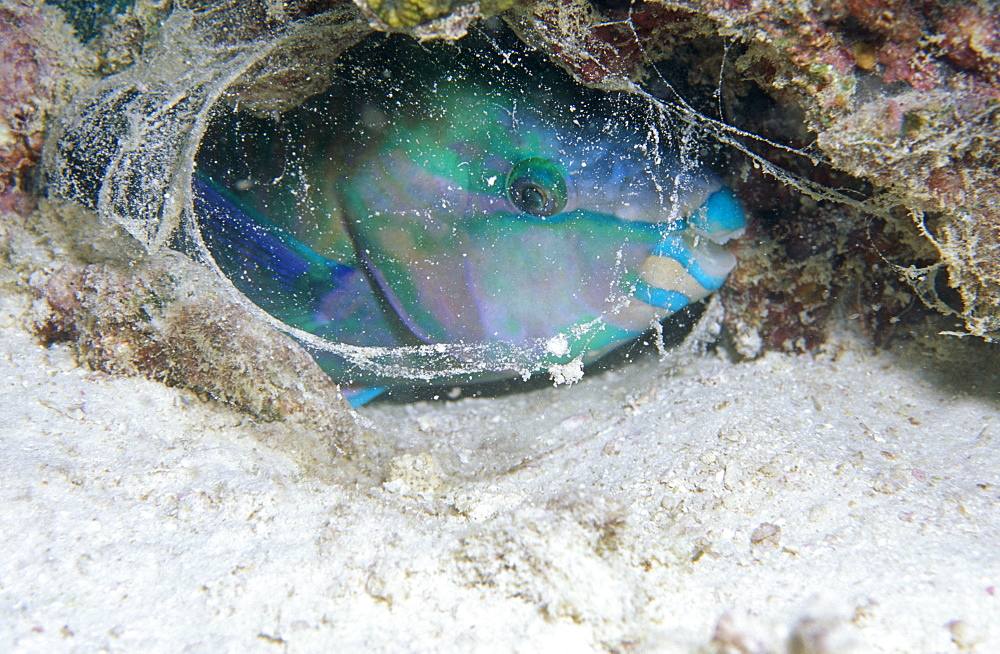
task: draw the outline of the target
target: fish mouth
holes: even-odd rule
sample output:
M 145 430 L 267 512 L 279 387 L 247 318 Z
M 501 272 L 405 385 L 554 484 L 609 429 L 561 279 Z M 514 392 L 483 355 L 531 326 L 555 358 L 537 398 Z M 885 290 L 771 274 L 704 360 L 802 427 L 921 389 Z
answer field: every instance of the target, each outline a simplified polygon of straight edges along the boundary
M 632 296 L 646 303 L 672 313 L 703 299 L 722 286 L 727 276 L 737 263 L 736 257 L 724 246 L 730 241 L 741 237 L 745 231 L 745 214 L 731 190 L 727 188 L 721 188 L 710 195 L 704 203 L 686 216 L 682 228 L 665 236 L 639 266 L 638 273 L 639 278 Z

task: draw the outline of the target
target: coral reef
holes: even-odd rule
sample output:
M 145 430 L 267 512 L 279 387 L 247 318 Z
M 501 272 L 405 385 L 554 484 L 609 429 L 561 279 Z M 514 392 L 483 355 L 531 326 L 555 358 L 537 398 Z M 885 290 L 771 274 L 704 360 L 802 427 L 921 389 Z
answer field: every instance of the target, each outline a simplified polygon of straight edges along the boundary
M 42 146 L 45 112 L 53 106 L 53 87 L 57 74 L 57 57 L 48 44 L 45 34 L 50 18 L 33 2 L 15 2 L 0 5 L 0 213 L 11 211 L 23 214 L 30 212 L 34 207 L 32 188 L 32 174 L 39 160 Z
M 867 216 L 832 202 L 817 202 L 784 183 L 755 170 L 749 174 L 744 196 L 759 218 L 738 247 L 741 264 L 722 289 L 722 299 L 727 308 L 725 323 L 736 350 L 744 356 L 756 356 L 765 351 L 811 351 L 826 341 L 831 326 L 847 321 L 874 345 L 880 345 L 905 332 L 905 328 L 925 317 L 917 298 L 889 261 L 909 261 L 923 266 L 937 259 L 933 250 L 908 223 L 905 215 L 895 222 Z
M 170 248 L 184 246 L 183 193 L 205 118 L 218 102 L 246 103 L 266 114 L 286 108 L 325 83 L 321 68 L 371 26 L 352 3 L 320 0 L 175 0 L 173 16 L 100 63 L 126 11 L 88 44 L 91 70 L 115 74 L 88 87 L 71 80 L 73 100 L 51 124 L 46 161 L 62 162 L 46 200 L 37 187 L 38 125 L 60 82 L 41 72 L 19 95 L 0 95 L 0 137 L 10 132 L 8 98 L 38 98 L 23 147 L 0 151 L 0 319 L 5 323 L 5 532 L 16 535 L 4 579 L 10 649 L 264 649 L 324 649 L 505 648 L 705 651 L 996 650 L 996 427 L 997 349 L 975 339 L 927 338 L 872 355 L 846 346 L 834 356 L 766 356 L 738 366 L 713 356 L 648 360 L 570 388 L 444 405 L 382 406 L 370 412 L 386 427 L 376 448 L 302 349 L 246 308 L 211 272 Z M 845 318 L 879 340 L 918 316 L 919 300 L 957 314 L 975 334 L 996 335 L 996 17 L 990 3 L 925 0 L 701 0 L 628 2 L 563 0 L 517 5 L 504 18 L 591 84 L 622 88 L 642 82 L 673 121 L 707 130 L 738 150 L 726 164 L 753 221 L 724 298 L 730 331 L 741 353 L 814 348 Z M 27 53 L 0 73 L 0 85 L 43 61 L 62 76 L 77 65 L 65 51 L 38 45 L 57 19 L 38 3 L 0 1 L 0 53 Z M 230 403 L 245 415 L 199 407 L 193 395 L 143 383 L 92 383 L 107 372 L 150 376 Z M 457 36 L 477 13 L 475 4 L 407 32 Z M 327 484 L 347 458 L 373 473 L 365 484 Z M 58 131 L 81 124 L 104 138 L 62 140 Z M 247 441 L 252 431 L 280 442 L 279 452 Z M 46 351 L 13 325 L 27 318 Z M 70 351 L 96 371 L 77 369 Z M 91 209 L 56 197 L 60 190 Z
M 468 0 L 447 0 L 440 2 L 433 0 L 369 0 L 362 5 L 374 19 L 374 27 L 385 30 L 402 30 L 416 28 L 427 23 L 453 15 L 463 15 L 471 17 L 489 17 L 508 9 L 514 4 L 514 0 L 482 0 L 475 2 Z
M 832 317 L 852 318 L 877 342 L 918 314 L 915 299 L 960 317 L 967 331 L 992 339 L 1000 328 L 1000 262 L 995 252 L 1000 233 L 997 184 L 1000 98 L 999 9 L 986 2 L 867 0 L 786 3 L 731 0 L 651 1 L 629 4 L 607 0 L 541 0 L 514 5 L 502 15 L 523 40 L 546 51 L 585 83 L 608 88 L 643 88 L 663 99 L 662 110 L 739 148 L 730 180 L 749 209 L 753 224 L 725 297 L 728 325 L 741 352 L 751 356 L 767 349 L 811 349 L 823 341 Z M 371 3 L 358 9 L 352 2 L 174 2 L 172 8 L 163 2 L 107 3 L 88 46 L 97 74 L 117 73 L 87 88 L 78 82 L 46 149 L 53 192 L 84 202 L 154 251 L 172 242 L 184 224 L 192 158 L 212 107 L 219 102 L 239 103 L 266 114 L 280 111 L 325 88 L 329 63 L 373 28 L 403 30 L 421 38 L 459 38 L 477 18 L 503 9 L 507 4 Z M 78 65 L 39 38 L 56 10 L 29 1 L 5 3 L 1 55 L 7 63 L 0 129 L 0 210 L 27 212 L 34 206 L 33 176 L 41 141 L 41 120 L 53 97 L 56 76 Z M 35 290 L 56 300 L 50 338 L 80 328 L 61 314 L 58 289 L 44 284 Z M 58 278 L 88 285 L 97 270 L 74 269 Z M 232 402 L 230 391 L 207 383 L 212 394 Z M 126 286 L 143 296 L 149 288 L 141 282 Z M 77 3 L 63 7 L 78 24 Z

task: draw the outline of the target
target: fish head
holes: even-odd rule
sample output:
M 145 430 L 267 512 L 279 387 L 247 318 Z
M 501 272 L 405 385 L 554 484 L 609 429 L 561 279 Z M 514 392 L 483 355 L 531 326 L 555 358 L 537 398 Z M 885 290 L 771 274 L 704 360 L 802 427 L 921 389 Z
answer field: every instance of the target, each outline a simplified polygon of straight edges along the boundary
M 736 262 L 724 244 L 742 233 L 745 217 L 736 199 L 715 174 L 696 165 L 683 166 L 675 149 L 658 144 L 641 109 L 642 98 L 558 92 L 559 86 L 517 87 L 498 81 L 473 83 L 455 74 L 430 83 L 419 104 L 428 110 L 408 115 L 396 111 L 397 120 L 353 161 L 350 174 L 336 179 L 336 192 L 360 257 L 383 296 L 408 329 L 426 343 L 498 341 L 523 346 L 537 345 L 541 365 L 582 357 L 585 363 L 647 330 L 653 323 L 716 291 Z

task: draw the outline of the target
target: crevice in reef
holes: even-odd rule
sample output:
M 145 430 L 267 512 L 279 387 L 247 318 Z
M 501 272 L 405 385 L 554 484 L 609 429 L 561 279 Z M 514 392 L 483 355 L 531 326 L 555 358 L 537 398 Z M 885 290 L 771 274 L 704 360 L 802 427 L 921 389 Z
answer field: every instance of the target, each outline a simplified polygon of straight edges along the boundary
M 879 3 L 763 3 L 752 11 L 741 3 L 691 2 L 598 3 L 579 1 L 520 3 L 500 15 L 526 43 L 539 48 L 589 85 L 632 89 L 637 82 L 670 105 L 674 91 L 703 117 L 721 121 L 756 139 L 728 136 L 762 158 L 730 153 L 711 138 L 693 149 L 698 159 L 721 165 L 751 215 L 750 230 L 741 245 L 740 264 L 721 293 L 729 336 L 742 356 L 756 356 L 767 350 L 813 350 L 825 341 L 832 321 L 850 320 L 876 344 L 898 336 L 927 317 L 923 305 L 961 316 L 966 331 L 989 338 L 1000 326 L 997 194 L 998 110 L 997 9 L 981 1 L 967 4 L 897 2 L 890 18 L 874 10 Z M 14 24 L 35 64 L 75 71 L 58 78 L 41 75 L 72 101 L 53 113 L 46 156 L 50 192 L 76 199 L 122 227 L 152 251 L 168 244 L 182 224 L 193 155 L 214 104 L 228 101 L 267 114 L 281 111 L 326 87 L 329 62 L 384 21 L 393 2 L 370 11 L 341 1 L 206 3 L 186 1 L 167 9 L 162 3 L 101 3 L 100 30 L 88 32 L 87 50 L 96 56 L 89 87 L 83 83 L 80 51 L 55 53 L 31 32 L 54 20 L 55 10 L 21 2 Z M 32 209 L 31 182 L 41 146 L 38 116 L 7 127 L 25 138 L 26 148 L 16 160 L 5 161 L 3 205 Z M 458 39 L 478 17 L 474 5 L 465 5 L 452 15 L 400 28 L 425 38 Z M 787 181 L 798 178 L 858 200 L 868 197 L 875 212 L 800 193 Z M 790 173 L 778 180 L 761 168 L 762 160 Z M 950 28 L 959 12 L 970 27 L 966 35 Z M 62 9 L 80 21 L 71 2 Z M 48 95 L 39 107 L 52 107 Z

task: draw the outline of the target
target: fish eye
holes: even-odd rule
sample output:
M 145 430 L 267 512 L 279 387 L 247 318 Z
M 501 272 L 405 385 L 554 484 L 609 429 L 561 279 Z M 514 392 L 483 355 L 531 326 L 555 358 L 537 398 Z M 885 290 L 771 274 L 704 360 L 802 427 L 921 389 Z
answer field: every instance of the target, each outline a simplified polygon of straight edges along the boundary
M 527 181 L 518 192 L 517 190 L 517 197 L 516 205 L 523 210 L 534 215 L 543 215 L 546 207 L 547 199 L 546 195 L 543 189 Z M 518 182 L 524 182 L 524 177 L 518 180 Z
M 517 208 L 530 215 L 538 217 L 548 217 L 560 212 L 565 207 L 567 200 L 567 189 L 565 179 L 555 164 L 545 158 L 534 157 L 523 160 L 516 164 L 509 174 L 507 187 L 508 197 Z

